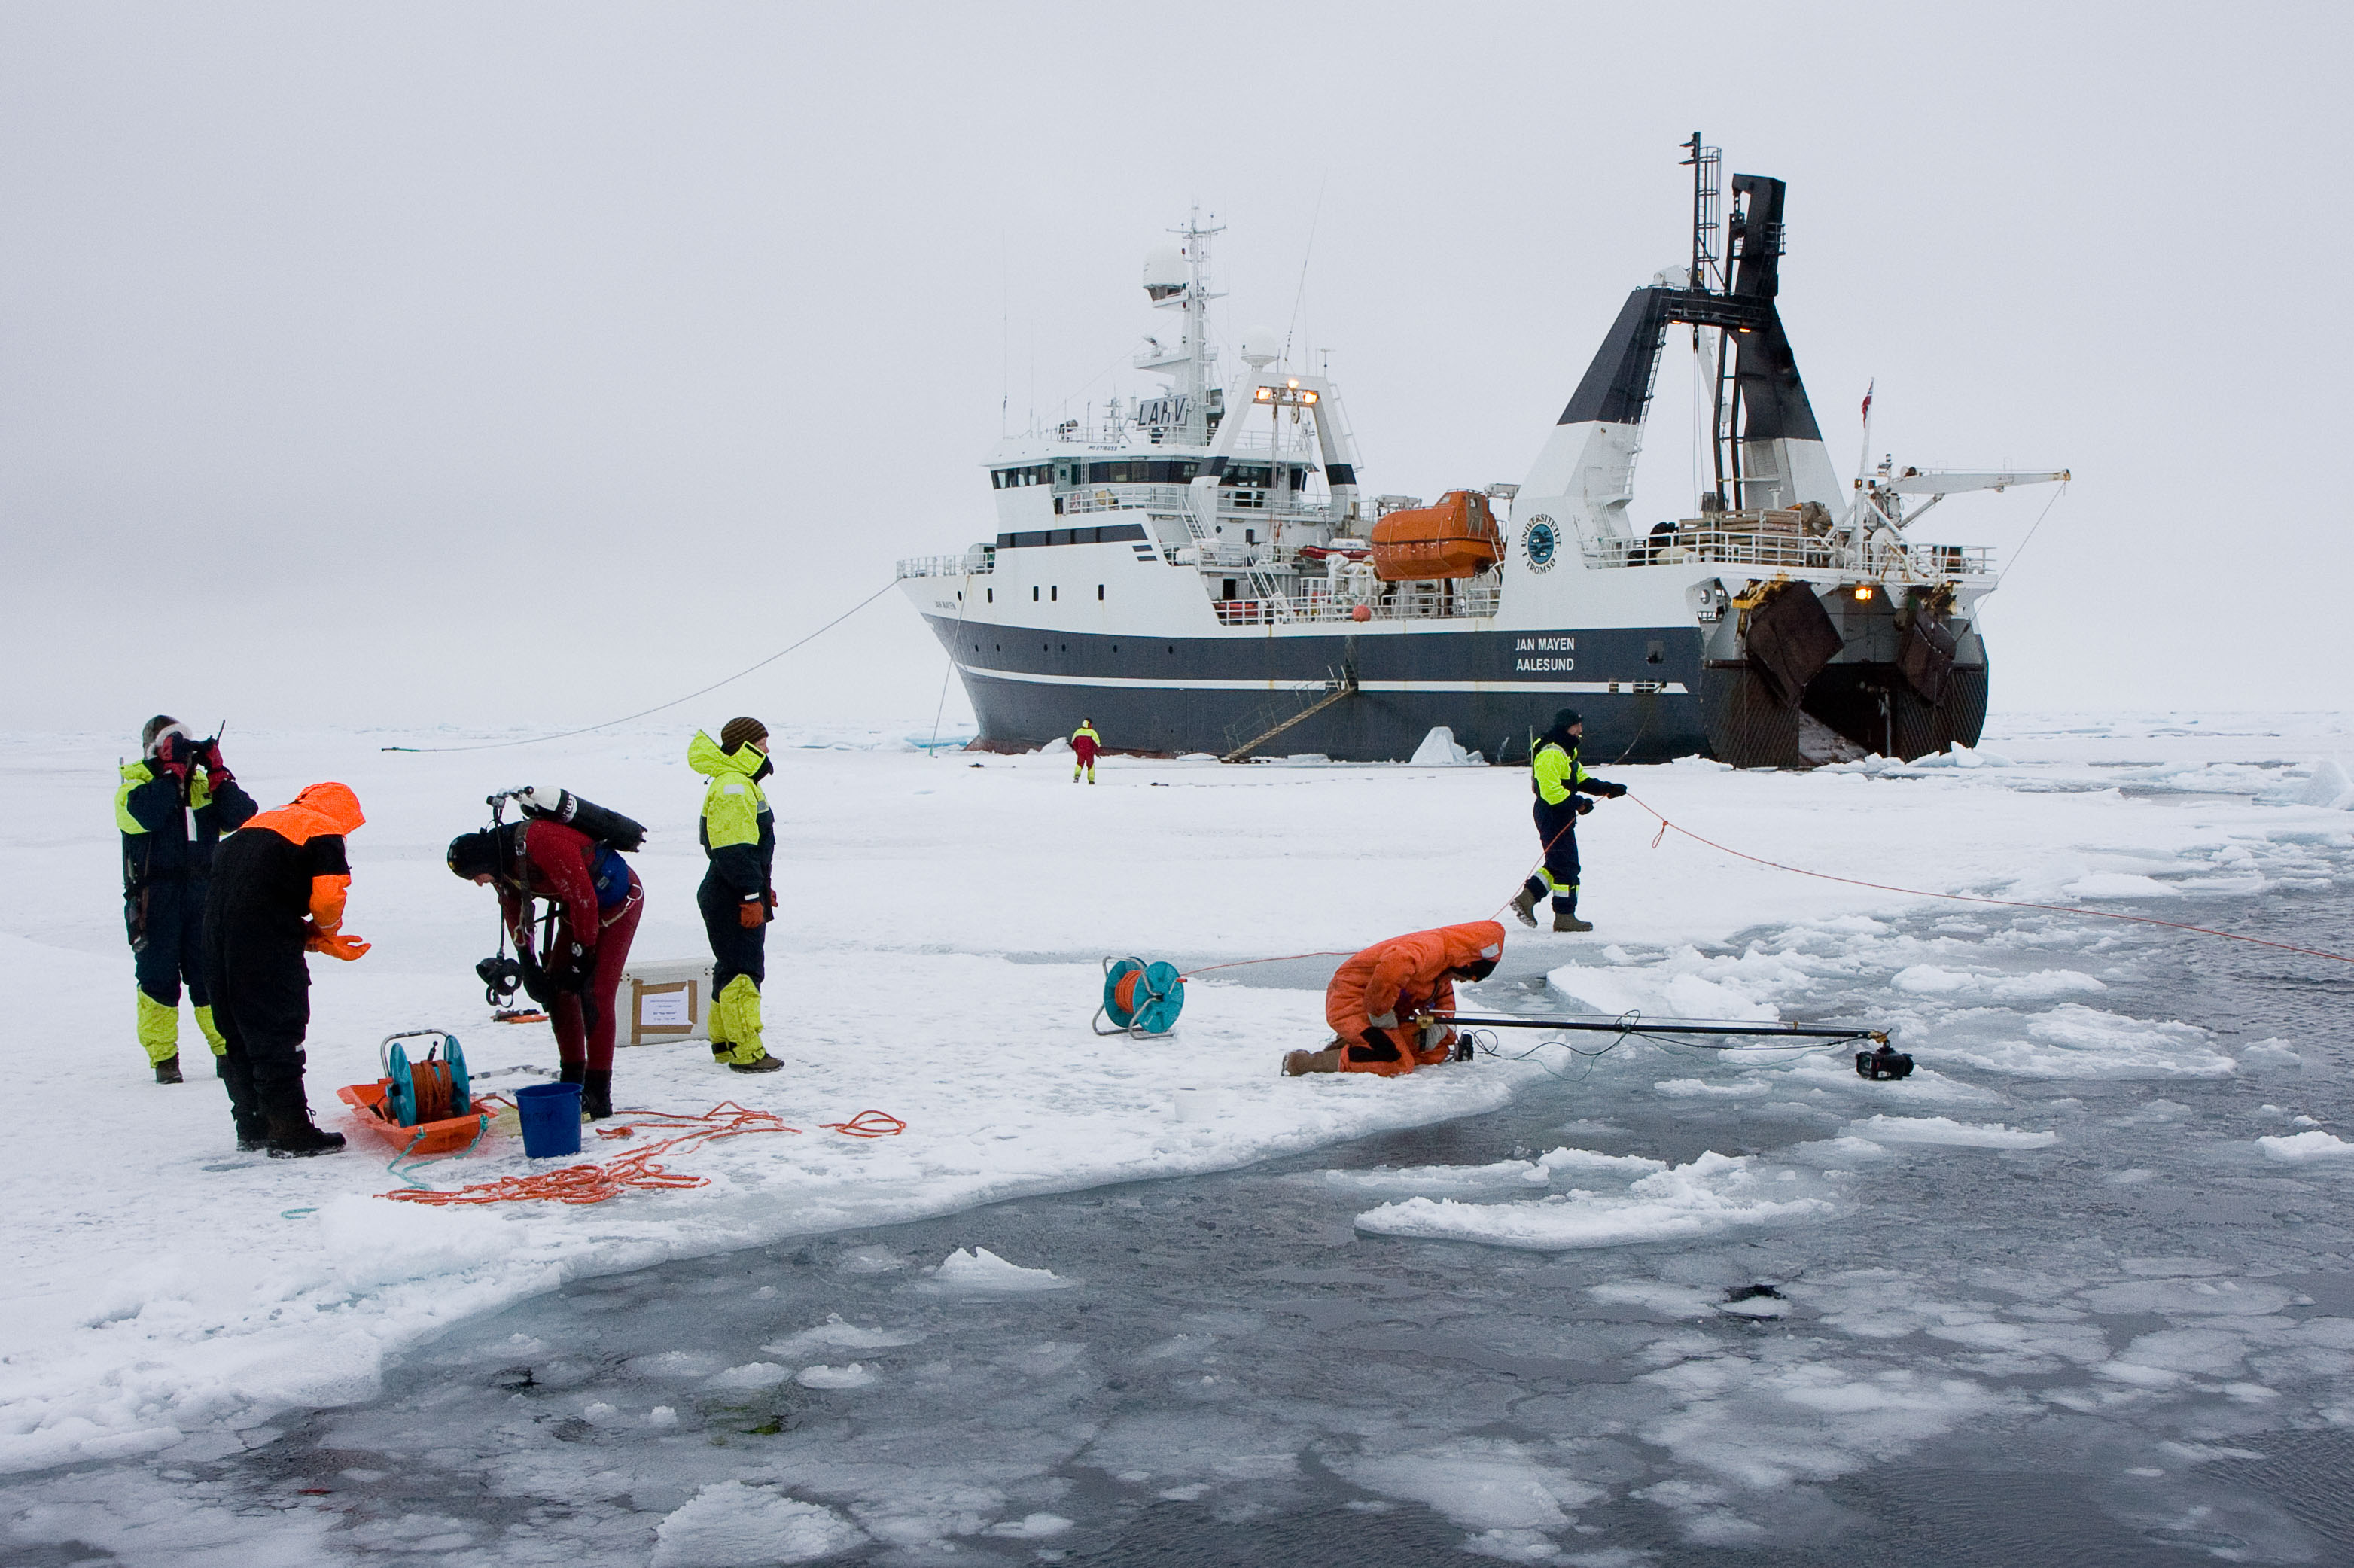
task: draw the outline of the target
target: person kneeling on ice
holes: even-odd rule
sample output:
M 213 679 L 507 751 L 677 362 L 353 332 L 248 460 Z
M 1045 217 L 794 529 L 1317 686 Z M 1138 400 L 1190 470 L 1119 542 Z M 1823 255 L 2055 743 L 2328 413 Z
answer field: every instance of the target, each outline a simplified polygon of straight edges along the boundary
M 644 902 L 642 883 L 619 852 L 562 821 L 535 817 L 458 836 L 449 846 L 446 862 L 455 875 L 496 889 L 503 920 L 523 962 L 527 991 L 548 1009 L 559 1054 L 559 1082 L 580 1084 L 582 1110 L 593 1121 L 612 1115 L 611 1083 L 617 1018 L 615 1000 Z M 532 902 L 542 897 L 557 905 L 558 921 L 546 952 L 534 956 Z M 524 801 L 554 811 L 564 792 L 540 787 L 525 793 Z
M 306 950 L 355 961 L 370 946 L 341 930 L 350 880 L 345 839 L 366 821 L 355 794 L 340 782 L 309 785 L 290 804 L 254 815 L 221 842 L 215 857 L 204 922 L 206 968 L 215 1022 L 225 1042 L 218 1070 L 228 1088 L 240 1150 L 266 1149 L 273 1159 L 316 1155 L 343 1149 L 343 1135 L 321 1130 L 310 1120 L 303 1078 L 309 1007 Z
M 1363 950 L 1341 965 L 1328 987 L 1325 1014 L 1338 1039 L 1320 1051 L 1293 1050 L 1283 1060 L 1285 1075 L 1356 1071 L 1398 1076 L 1452 1057 L 1457 1036 L 1442 1017 L 1455 1009 L 1454 983 L 1485 980 L 1500 960 L 1506 931 L 1497 921 L 1479 921 L 1396 937 Z
M 1593 810 L 1589 794 L 1614 799 L 1627 794 L 1626 787 L 1585 773 L 1577 755 L 1583 733 L 1582 717 L 1575 709 L 1559 710 L 1532 754 L 1531 784 L 1535 796 L 1533 813 L 1543 863 L 1510 902 L 1521 922 L 1532 927 L 1538 924 L 1534 912 L 1537 902 L 1551 891 L 1554 932 L 1590 932 L 1594 927 L 1575 915 L 1581 871 L 1575 831 L 1577 817 Z
M 1082 722 L 1070 739 L 1075 758 L 1074 782 L 1078 783 L 1083 770 L 1089 786 L 1094 783 L 1095 760 L 1100 749 L 1100 736 L 1092 726 L 1091 718 L 1083 717 Z
M 773 917 L 774 820 L 759 782 L 772 772 L 766 726 L 755 718 L 737 716 L 725 724 L 718 742 L 698 730 L 687 748 L 690 767 L 709 778 L 698 829 L 709 866 L 696 895 L 716 961 L 708 1026 L 715 1062 L 746 1074 L 775 1072 L 783 1065 L 763 1048 L 760 989 L 765 974 L 765 924 Z

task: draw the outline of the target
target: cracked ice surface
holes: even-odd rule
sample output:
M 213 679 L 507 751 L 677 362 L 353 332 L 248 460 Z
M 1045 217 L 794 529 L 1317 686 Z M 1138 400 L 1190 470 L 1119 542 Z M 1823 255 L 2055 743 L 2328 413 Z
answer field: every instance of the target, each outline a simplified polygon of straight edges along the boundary
M 802 897 L 777 940 L 829 1003 L 774 1009 L 792 1073 L 718 1088 L 686 1051 L 625 1053 L 620 1066 L 663 1092 L 774 1105 L 803 1127 L 874 1104 L 911 1117 L 910 1141 L 715 1150 L 716 1189 L 548 1216 L 399 1210 L 357 1159 L 278 1168 L 218 1159 L 217 1103 L 138 1086 L 95 1047 L 27 1064 L 43 1090 L 117 1119 L 122 1139 L 16 1150 L 16 1189 L 50 1194 L 10 1221 L 26 1256 L 5 1378 L 18 1436 L 77 1465 L 11 1483 L 5 1537 L 19 1548 L 78 1542 L 129 1560 L 288 1562 L 421 1550 L 451 1562 L 846 1561 L 1137 1560 L 1150 1544 L 1206 1561 L 1304 1560 L 1310 1540 L 1366 1561 L 1681 1562 L 1766 1549 L 1796 1561 L 1991 1561 L 2022 1495 L 2081 1562 L 2140 1563 L 2153 1547 L 2248 1561 L 2329 1562 L 2346 1539 L 2325 1485 L 2354 1449 L 2354 1299 L 2343 1226 L 2346 1044 L 2327 976 L 2308 961 L 2109 922 L 1904 900 L 1649 852 L 1643 822 L 1597 812 L 1586 841 L 1605 945 L 1520 935 L 1483 1004 L 1882 1022 L 1924 1065 L 1903 1084 L 1865 1084 L 1833 1053 L 1566 1049 L 1385 1085 L 1272 1080 L 1267 1066 L 1316 1016 L 1313 981 L 1199 987 L 1176 1042 L 1100 1050 L 1082 1034 L 1098 947 L 1202 962 L 1449 918 L 1448 885 L 1516 876 L 1517 842 L 1482 870 L 1366 846 L 1367 816 L 1439 787 L 1514 811 L 1521 781 L 1480 771 L 1133 768 L 1141 817 L 1076 826 L 1051 773 L 828 752 L 798 802 Z M 2048 758 L 2073 742 L 2006 738 L 2009 764 L 1761 777 L 1689 767 L 1623 771 L 1670 814 L 1796 863 L 1866 860 L 1875 879 L 2035 898 L 2112 873 L 2171 885 L 2159 913 L 2344 948 L 2354 832 L 2272 736 L 2251 759 Z M 360 866 L 354 927 L 434 963 L 323 976 L 317 1061 L 354 1063 L 429 995 L 461 1034 L 481 912 L 439 868 L 423 792 L 385 791 L 383 857 Z M 101 1038 L 123 966 L 78 916 L 16 935 L 7 961 L 72 986 L 31 993 L 35 1021 Z M 1030 867 L 979 941 L 905 889 L 998 874 L 970 815 L 1031 833 L 1005 860 Z M 1156 863 L 1149 921 L 1094 874 L 1168 820 L 1196 835 Z M 74 838 L 12 843 L 12 864 L 62 889 Z M 684 771 L 609 742 L 618 781 L 650 791 Z M 1219 1087 L 1225 1117 L 1175 1123 L 1167 1086 Z M 156 1259 L 142 1272 L 76 1247 L 91 1234 Z M 692 938 L 673 897 L 646 927 Z M 937 829 L 921 801 L 971 786 Z M 2173 743 L 2112 732 L 2084 751 Z M 1447 1217 L 1386 1234 L 1376 1214 Z M 826 846 L 863 821 L 857 855 Z

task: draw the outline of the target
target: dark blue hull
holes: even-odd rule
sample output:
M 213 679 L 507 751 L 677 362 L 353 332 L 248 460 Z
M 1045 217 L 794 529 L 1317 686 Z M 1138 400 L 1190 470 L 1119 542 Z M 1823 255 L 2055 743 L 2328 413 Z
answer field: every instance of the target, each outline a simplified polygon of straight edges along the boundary
M 1700 703 L 1701 641 L 1693 626 L 1538 634 L 1447 630 L 1154 640 L 982 626 L 934 616 L 926 618 L 952 654 L 979 721 L 981 749 L 1023 751 L 1066 736 L 1088 717 L 1116 751 L 1225 754 L 1320 701 L 1345 671 L 1359 688 L 1268 740 L 1262 755 L 1320 754 L 1342 761 L 1404 761 L 1437 726 L 1493 761 L 1526 759 L 1530 739 L 1564 706 L 1585 715 L 1587 758 L 1656 762 L 1710 749 Z

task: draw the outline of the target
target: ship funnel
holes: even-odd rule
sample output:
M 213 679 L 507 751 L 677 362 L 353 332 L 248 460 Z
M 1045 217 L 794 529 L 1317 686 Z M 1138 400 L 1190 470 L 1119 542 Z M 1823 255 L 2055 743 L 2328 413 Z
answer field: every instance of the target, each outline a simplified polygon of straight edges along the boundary
M 1239 355 L 1255 372 L 1281 358 L 1280 335 L 1271 327 L 1257 326 L 1246 331 L 1241 337 Z
M 1182 249 L 1179 245 L 1170 243 L 1157 246 L 1148 252 L 1144 267 L 1142 282 L 1150 299 L 1156 303 L 1183 292 L 1190 283 L 1190 272 Z

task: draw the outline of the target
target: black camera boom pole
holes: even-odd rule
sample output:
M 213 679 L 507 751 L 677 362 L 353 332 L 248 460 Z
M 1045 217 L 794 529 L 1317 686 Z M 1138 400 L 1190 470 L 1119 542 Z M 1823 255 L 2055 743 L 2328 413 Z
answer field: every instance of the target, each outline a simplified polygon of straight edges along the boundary
M 1478 1015 L 1438 1013 L 1434 1018 L 1459 1026 L 1524 1028 L 1624 1034 L 1695 1036 L 1702 1035 L 1762 1036 L 1887 1043 L 1887 1031 L 1865 1028 L 1775 1023 L 1711 1023 L 1684 1021 L 1658 1022 L 1629 1014 L 1614 1017 L 1535 1017 L 1517 1015 Z

